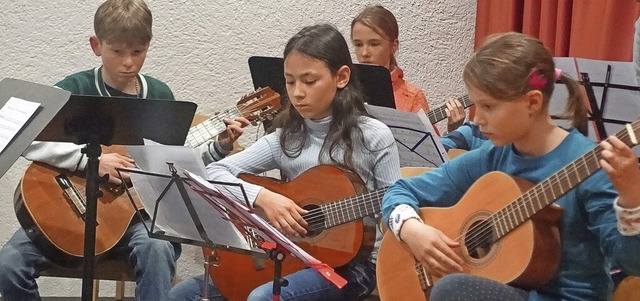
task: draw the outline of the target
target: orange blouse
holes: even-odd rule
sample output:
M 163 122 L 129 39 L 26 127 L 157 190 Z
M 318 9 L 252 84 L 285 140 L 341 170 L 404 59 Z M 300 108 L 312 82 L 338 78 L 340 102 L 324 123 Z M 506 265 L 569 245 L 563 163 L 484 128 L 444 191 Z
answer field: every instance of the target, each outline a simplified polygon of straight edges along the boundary
M 429 112 L 429 106 L 426 97 L 421 89 L 407 82 L 403 78 L 403 70 L 397 66 L 391 73 L 392 84 L 396 107 L 397 110 L 412 112 L 417 112 L 421 107 L 425 112 Z

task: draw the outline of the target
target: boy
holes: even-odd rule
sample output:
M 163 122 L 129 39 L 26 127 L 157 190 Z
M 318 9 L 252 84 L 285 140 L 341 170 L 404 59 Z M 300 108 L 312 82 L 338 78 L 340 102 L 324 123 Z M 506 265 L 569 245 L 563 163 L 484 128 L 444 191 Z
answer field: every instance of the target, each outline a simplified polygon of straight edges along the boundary
M 95 35 L 89 39 L 94 54 L 101 57 L 102 67 L 73 74 L 60 81 L 56 86 L 76 94 L 173 100 L 174 96 L 167 85 L 156 79 L 139 73 L 144 62 L 152 35 L 152 14 L 143 0 L 107 0 L 98 8 L 94 17 Z M 143 223 L 134 219 L 122 238 L 107 254 L 126 260 L 133 268 L 137 279 L 136 300 L 165 300 L 175 272 L 175 263 L 181 252 L 180 245 L 149 238 Z M 41 271 L 52 265 L 52 254 L 47 254 L 37 248 L 21 227 L 0 251 L 0 292 L 4 300 L 40 300 L 36 280 Z M 35 142 L 22 154 L 27 159 L 46 163 L 56 167 L 71 170 L 84 170 L 88 159 L 80 152 L 81 146 L 69 143 Z M 230 152 L 235 141 L 249 122 L 242 117 L 235 120 L 224 120 L 228 123 L 227 131 L 219 136 L 216 142 L 209 141 L 201 147 L 203 152 L 202 158 L 207 163 L 220 159 Z M 101 156 L 99 167 L 99 175 L 110 174 L 109 181 L 117 184 L 121 183 L 115 169 L 135 166 L 133 160 L 125 155 L 114 153 L 106 153 Z

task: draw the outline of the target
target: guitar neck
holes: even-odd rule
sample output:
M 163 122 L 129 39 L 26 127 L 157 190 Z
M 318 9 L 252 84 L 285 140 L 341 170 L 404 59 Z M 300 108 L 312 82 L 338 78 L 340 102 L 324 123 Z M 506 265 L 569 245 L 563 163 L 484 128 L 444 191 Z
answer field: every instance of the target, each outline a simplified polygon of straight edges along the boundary
M 527 191 L 519 198 L 494 214 L 490 219 L 497 239 L 505 235 L 526 221 L 530 219 L 533 215 L 554 202 L 601 168 L 599 162 L 603 148 L 598 144 L 593 149 L 567 165 L 551 176 L 533 187 Z M 633 123 L 615 135 L 619 139 L 628 146 L 636 145 L 635 136 L 640 126 L 640 120 Z
M 430 110 L 427 114 L 427 116 L 432 124 L 434 124 L 438 122 L 447 118 L 446 109 L 446 105 L 444 105 L 432 110 Z M 466 108 L 472 105 L 473 104 L 471 100 L 469 99 L 468 95 L 464 95 L 466 96 L 458 97 L 457 100 L 460 101 L 464 108 Z
M 387 189 L 387 187 L 345 199 L 320 206 L 319 210 L 321 210 L 324 215 L 324 229 L 333 227 L 360 219 L 364 217 L 379 213 L 381 210 L 381 201 Z
M 186 139 L 185 146 L 196 147 L 204 143 L 222 133 L 226 129 L 226 125 L 223 120 L 226 118 L 235 119 L 241 115 L 237 107 L 232 107 L 190 128 Z

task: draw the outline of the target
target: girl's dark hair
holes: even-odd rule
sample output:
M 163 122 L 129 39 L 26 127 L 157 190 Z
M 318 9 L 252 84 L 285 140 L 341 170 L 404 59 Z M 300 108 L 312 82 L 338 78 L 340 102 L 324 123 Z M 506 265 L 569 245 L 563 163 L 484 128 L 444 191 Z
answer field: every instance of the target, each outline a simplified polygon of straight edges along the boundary
M 332 120 L 320 154 L 320 159 L 325 152 L 334 164 L 353 169 L 353 160 L 354 142 L 359 142 L 365 145 L 362 130 L 358 125 L 358 118 L 367 115 L 364 105 L 364 97 L 354 70 L 348 45 L 341 33 L 333 25 L 323 24 L 305 27 L 289 40 L 284 50 L 285 61 L 291 52 L 297 52 L 310 58 L 323 61 L 334 77 L 342 66 L 348 66 L 351 70 L 351 77 L 347 85 L 343 88 L 338 88 L 331 104 L 332 112 Z M 300 155 L 308 137 L 308 131 L 303 118 L 297 111 L 286 96 L 284 104 L 284 109 L 274 120 L 273 127 L 282 129 L 280 135 L 280 145 L 287 157 L 296 157 Z M 344 149 L 344 157 L 342 162 L 334 157 L 336 149 Z
M 544 107 L 548 110 L 548 104 L 553 91 L 556 78 L 566 85 L 569 94 L 565 111 L 560 117 L 566 119 L 572 119 L 572 126 L 586 135 L 587 131 L 587 112 L 578 83 L 566 74 L 562 73 L 557 78 L 553 58 L 551 54 L 538 39 L 521 33 L 510 32 L 489 36 L 482 46 L 475 53 L 465 67 L 463 75 L 466 84 L 477 88 L 498 100 L 507 101 L 517 98 L 532 90 L 540 90 L 544 96 Z

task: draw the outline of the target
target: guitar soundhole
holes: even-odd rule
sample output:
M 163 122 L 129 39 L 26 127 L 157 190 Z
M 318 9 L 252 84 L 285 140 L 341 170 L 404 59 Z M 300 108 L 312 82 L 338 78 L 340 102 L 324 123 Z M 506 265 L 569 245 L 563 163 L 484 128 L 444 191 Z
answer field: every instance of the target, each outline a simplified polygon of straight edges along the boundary
M 325 220 L 325 216 L 321 209 L 320 211 L 318 205 L 307 205 L 302 207 L 309 212 L 303 217 L 308 224 L 306 237 L 313 237 L 318 235 L 324 230 Z
M 481 221 L 477 221 L 473 223 L 466 234 L 465 241 L 465 245 L 467 249 L 469 256 L 476 259 L 480 259 L 486 256 L 491 250 L 494 244 L 495 238 L 495 234 L 491 225 L 486 219 Z

